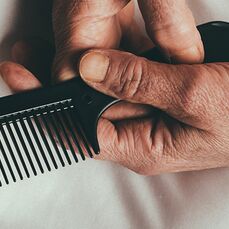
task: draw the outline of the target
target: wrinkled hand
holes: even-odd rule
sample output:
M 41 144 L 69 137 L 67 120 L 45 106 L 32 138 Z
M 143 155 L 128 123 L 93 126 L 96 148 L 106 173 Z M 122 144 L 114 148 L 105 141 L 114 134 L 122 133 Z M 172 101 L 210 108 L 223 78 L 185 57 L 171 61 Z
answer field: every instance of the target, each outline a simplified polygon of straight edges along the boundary
M 80 64 L 80 73 L 85 82 L 93 88 L 111 96 L 134 103 L 145 104 L 159 109 L 154 116 L 111 121 L 107 117 L 100 120 L 98 128 L 98 135 L 101 151 L 99 158 L 115 161 L 139 173 L 148 175 L 165 172 L 185 171 L 227 166 L 229 166 L 229 63 L 222 63 L 187 65 L 170 65 L 153 62 L 129 53 L 111 50 L 91 50 L 82 57 Z
M 119 49 L 139 53 L 152 47 L 153 43 L 161 49 L 167 58 L 177 63 L 201 63 L 204 55 L 202 43 L 191 12 L 184 1 L 167 1 L 155 0 L 139 1 L 139 6 L 143 16 L 149 38 L 145 38 L 134 19 L 134 2 L 126 0 L 111 0 L 101 1 L 93 0 L 89 1 L 73 0 L 64 1 L 54 0 L 53 20 L 57 52 L 54 63 L 54 76 L 61 80 L 66 80 L 77 74 L 76 64 L 82 53 L 92 48 L 113 49 Z M 151 88 L 143 86 L 148 83 L 145 74 L 143 76 L 143 60 L 139 61 L 130 54 L 117 53 L 113 51 L 112 58 L 108 58 L 110 51 L 107 51 L 107 55 L 95 55 L 98 61 L 92 56 L 86 56 L 81 62 L 81 77 L 94 77 L 92 73 L 97 73 L 95 77 L 106 75 L 107 82 L 114 83 L 111 87 L 106 88 L 106 84 L 96 84 L 90 85 L 108 94 L 122 98 L 135 103 L 126 103 L 118 104 L 107 111 L 99 123 L 98 132 L 100 146 L 102 151 L 98 159 L 113 160 L 137 172 L 145 174 L 152 174 L 164 171 L 189 170 L 182 164 L 178 166 L 171 166 L 170 159 L 179 165 L 180 159 L 176 160 L 177 156 L 164 155 L 163 145 L 160 141 L 163 128 L 163 123 L 157 114 L 152 115 L 152 107 L 150 106 L 136 104 L 136 102 L 155 106 L 150 100 L 155 95 L 159 100 L 162 92 L 166 91 L 168 87 L 163 88 L 163 84 L 158 84 L 159 88 L 152 93 L 145 90 L 145 94 L 138 91 L 137 84 L 141 86 L 141 91 Z M 130 98 L 129 96 L 139 94 L 147 100 L 143 101 L 137 97 Z M 103 64 L 109 65 L 109 71 L 99 68 Z M 171 138 L 167 129 L 168 135 L 164 134 L 164 139 L 169 142 Z M 162 71 L 156 68 L 154 63 L 153 77 L 157 71 Z M 159 79 L 163 81 L 162 72 Z M 177 78 L 183 74 L 179 73 Z M 115 82 L 113 77 L 117 77 Z M 143 80 L 141 85 L 140 78 Z

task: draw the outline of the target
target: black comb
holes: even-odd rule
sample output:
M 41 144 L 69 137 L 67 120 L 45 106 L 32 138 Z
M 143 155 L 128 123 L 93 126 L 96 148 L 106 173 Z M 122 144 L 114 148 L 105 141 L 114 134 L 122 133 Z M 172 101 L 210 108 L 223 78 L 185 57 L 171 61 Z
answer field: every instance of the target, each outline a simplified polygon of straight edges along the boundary
M 69 81 L 57 85 L 26 92 L 1 98 L 0 105 L 0 186 L 35 175 L 56 169 L 79 161 L 79 159 L 85 160 L 86 156 L 93 157 L 93 155 L 99 153 L 99 146 L 97 138 L 97 123 L 104 111 L 119 101 L 96 91 L 89 87 L 82 81 L 79 76 Z M 211 22 L 198 27 L 202 37 L 206 53 L 205 62 L 214 62 L 229 61 L 229 24 L 224 22 Z M 158 49 L 155 48 L 142 55 L 152 60 L 166 63 L 165 59 Z

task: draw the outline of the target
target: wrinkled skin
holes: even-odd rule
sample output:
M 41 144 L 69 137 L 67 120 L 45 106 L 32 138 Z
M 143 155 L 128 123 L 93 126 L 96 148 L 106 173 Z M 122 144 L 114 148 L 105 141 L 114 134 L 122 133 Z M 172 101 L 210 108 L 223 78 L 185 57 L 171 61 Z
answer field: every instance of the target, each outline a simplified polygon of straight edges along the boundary
M 96 159 L 111 160 L 117 162 L 138 173 L 148 175 L 164 172 L 187 171 L 226 166 L 229 164 L 229 155 L 227 151 L 229 143 L 228 137 L 229 91 L 229 67 L 229 63 L 205 64 L 195 64 L 202 62 L 204 53 L 202 44 L 191 13 L 184 1 L 162 1 L 156 0 L 138 1 L 146 24 L 146 28 L 150 39 L 143 36 L 133 20 L 133 2 L 121 0 L 92 1 L 68 0 L 64 1 L 54 0 L 53 19 L 57 53 L 54 62 L 54 80 L 67 80 L 79 72 L 84 81 L 97 90 L 124 100 L 131 102 L 117 105 L 109 110 L 99 122 L 98 131 L 98 137 L 102 153 Z M 0 65 L 0 72 L 4 79 L 14 91 L 19 91 L 40 86 L 39 81 L 27 70 L 19 65 L 7 62 Z M 161 49 L 170 60 L 180 64 L 178 65 L 159 64 L 126 52 L 115 50 L 120 49 L 132 52 L 136 54 L 152 47 L 152 40 Z M 20 58 L 23 42 L 19 42 L 13 48 L 13 56 Z M 87 52 L 79 59 L 85 51 Z
M 229 63 L 185 65 L 175 65 L 161 64 L 144 59 L 128 53 L 111 50 L 91 50 L 81 59 L 80 68 L 81 75 L 87 84 L 96 89 L 109 95 L 134 103 L 146 104 L 161 109 L 150 116 L 128 120 L 121 120 L 117 122 L 113 122 L 106 119 L 100 120 L 99 127 L 99 139 L 104 158 L 114 160 L 139 173 L 149 175 L 161 172 L 169 172 L 197 170 L 216 167 L 228 166 L 229 162 L 229 155 L 228 151 L 229 143 Z M 109 59 L 108 65 L 95 60 L 101 55 Z M 100 75 L 95 74 L 95 67 L 99 71 L 100 68 L 106 68 L 103 80 Z M 110 136 L 108 141 L 106 136 Z
M 147 49 L 152 46 L 152 41 L 161 48 L 169 59 L 173 59 L 178 62 L 187 63 L 201 62 L 203 58 L 203 47 L 200 38 L 200 36 L 195 27 L 195 23 L 191 12 L 187 6 L 184 0 L 174 1 L 176 0 L 165 0 L 167 1 L 155 0 L 139 1 L 139 5 L 142 11 L 143 16 L 145 20 L 147 30 L 151 40 L 146 39 L 136 24 L 134 17 L 134 2 L 127 0 L 67 0 L 63 2 L 62 0 L 54 0 L 53 21 L 56 43 L 57 54 L 55 60 L 54 75 L 62 79 L 67 79 L 72 77 L 75 73 L 75 64 L 79 56 L 86 50 L 93 48 L 120 48 L 120 46 L 126 50 L 137 53 Z

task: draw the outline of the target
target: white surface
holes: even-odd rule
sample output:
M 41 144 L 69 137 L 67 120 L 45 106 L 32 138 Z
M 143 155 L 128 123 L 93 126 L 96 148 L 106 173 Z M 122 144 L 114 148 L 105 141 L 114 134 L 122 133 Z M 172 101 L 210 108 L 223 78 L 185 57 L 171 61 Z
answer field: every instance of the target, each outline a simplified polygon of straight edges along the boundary
M 12 229 L 16 228 L 23 229 L 53 229 L 98 228 L 103 229 L 107 228 L 144 229 L 152 228 L 163 229 L 175 229 L 184 228 L 191 229 L 208 228 L 227 229 L 229 224 L 229 169 L 221 169 L 199 172 L 194 172 L 178 174 L 171 174 L 152 177 L 142 177 L 112 163 L 89 160 L 76 166 L 69 167 L 24 182 L 20 182 L 0 190 L 0 229 Z M 23 35 L 39 35 L 45 24 L 44 12 L 38 7 L 38 3 L 42 4 L 46 1 L 34 0 L 0 0 L 0 52 L 2 59 L 7 58 L 10 44 L 19 37 Z M 214 20 L 229 20 L 229 0 L 189 0 L 190 6 L 194 12 L 198 23 Z M 1 95 L 8 93 L 6 88 L 0 91 Z M 39 16 L 43 19 L 37 20 L 35 16 Z M 26 20 L 20 18 L 26 16 Z M 46 29 L 43 34 L 47 33 Z

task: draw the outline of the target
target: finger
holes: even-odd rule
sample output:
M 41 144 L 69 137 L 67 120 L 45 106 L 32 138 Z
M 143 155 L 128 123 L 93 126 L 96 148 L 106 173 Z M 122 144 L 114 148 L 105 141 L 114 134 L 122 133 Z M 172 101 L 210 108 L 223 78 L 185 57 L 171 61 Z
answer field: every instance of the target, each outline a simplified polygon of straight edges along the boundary
M 12 62 L 4 62 L 0 64 L 0 74 L 3 79 L 12 91 L 16 93 L 19 92 L 36 88 L 41 87 L 41 84 L 34 75 L 22 66 Z
M 185 0 L 171 0 L 167 1 L 161 0 L 153 0 L 141 1 L 139 0 L 138 2 L 145 21 L 146 29 L 149 35 L 152 39 L 165 53 L 169 58 L 176 62 L 183 63 L 199 63 L 203 61 L 204 55 L 204 51 L 203 46 L 199 32 L 197 31 L 194 19 L 192 13 L 188 7 Z
M 51 67 L 54 56 L 54 49 L 51 44 L 47 41 L 46 41 L 42 39 L 35 38 L 31 39 L 27 39 L 18 41 L 13 45 L 11 52 L 12 60 L 22 65 L 30 71 L 41 81 L 43 85 L 46 85 L 50 83 L 51 79 Z
M 218 141 L 209 134 L 209 133 L 184 125 L 168 117 L 166 118 L 161 116 L 155 119 L 151 118 L 127 121 L 122 121 L 118 123 L 114 124 L 107 120 L 101 119 L 98 126 L 98 136 L 101 153 L 94 159 L 106 160 L 110 160 L 118 163 L 140 174 L 147 175 L 153 175 L 166 172 L 175 172 L 201 170 L 206 169 L 227 166 L 228 162 L 223 155 L 221 148 L 219 149 L 213 147 L 209 142 Z
M 128 121 L 125 120 L 115 124 L 106 119 L 101 118 L 99 121 L 97 131 L 97 135 L 100 147 L 100 154 L 95 156 L 95 159 L 102 160 L 112 161 L 120 164 L 138 173 L 145 175 L 151 175 L 156 174 L 165 170 L 169 168 L 169 158 L 172 162 L 171 158 L 167 157 L 168 162 L 162 155 L 167 155 L 163 151 L 164 140 L 163 135 L 165 136 L 166 132 L 164 128 L 163 124 L 159 124 L 157 119 L 150 118 L 135 120 Z M 172 172 L 172 168 L 170 166 L 170 172 Z M 170 137 L 168 133 L 166 137 Z M 165 165 L 167 162 L 167 168 Z
M 119 19 L 122 32 L 122 36 L 120 46 L 120 48 L 126 51 L 129 51 L 136 54 L 140 54 L 151 49 L 154 46 L 151 40 L 147 37 L 145 35 L 139 25 L 136 21 L 134 16 L 135 14 L 135 6 L 133 1 L 129 4 L 123 9 L 118 14 Z
M 123 101 L 124 102 L 120 102 L 114 105 L 110 108 L 103 114 L 103 118 L 113 121 L 125 120 L 128 119 L 133 119 L 151 116 L 155 111 L 152 107 L 144 105 L 139 104 L 135 104 Z
M 228 91 L 227 86 L 228 76 L 228 64 L 223 63 L 219 64 L 193 65 L 172 65 L 162 64 L 138 57 L 132 54 L 113 50 L 92 50 L 83 56 L 80 63 L 80 73 L 85 82 L 96 89 L 104 93 L 121 99 L 136 103 L 147 104 L 162 110 L 181 121 L 199 128 L 205 128 L 214 126 L 221 120 L 220 115 L 223 107 L 221 103 L 224 96 L 228 96 Z M 228 101 L 223 101 L 224 107 L 228 107 Z
M 120 164 L 138 173 L 146 175 L 152 175 L 160 172 L 159 170 L 159 166 L 163 161 L 159 160 L 159 157 L 163 154 L 161 149 L 163 149 L 161 139 L 162 141 L 163 128 L 160 128 L 158 133 L 154 135 L 153 129 L 157 128 L 157 119 L 150 118 L 134 120 L 127 120 L 121 121 L 115 124 L 106 119 L 102 118 L 99 121 L 97 131 L 97 135 L 100 147 L 100 154 L 95 156 L 95 159 L 112 161 Z
M 115 15 L 128 4 L 129 0 L 112 0 L 108 1 L 98 0 L 89 1 L 81 0 L 69 0 L 64 2 L 61 0 L 54 1 L 53 15 L 53 19 L 56 47 L 56 55 L 54 63 L 53 73 L 54 77 L 57 77 L 61 80 L 66 80 L 72 78 L 76 73 L 74 64 L 83 51 L 93 48 L 99 47 L 102 48 L 117 48 L 119 45 L 121 37 L 121 30 L 119 22 L 119 18 Z

